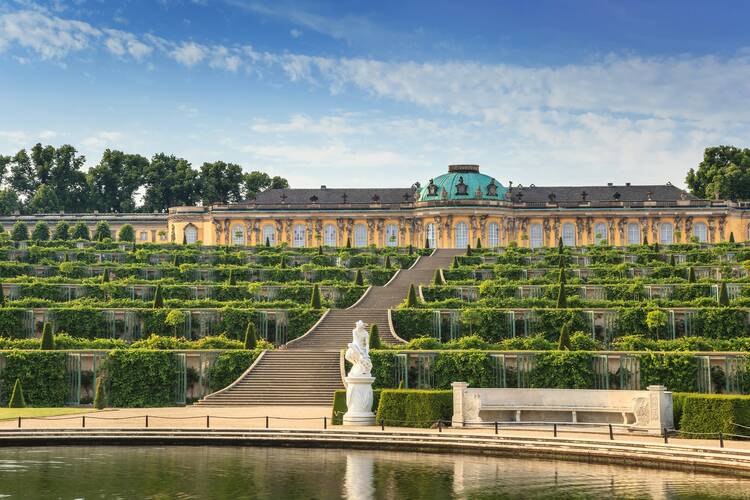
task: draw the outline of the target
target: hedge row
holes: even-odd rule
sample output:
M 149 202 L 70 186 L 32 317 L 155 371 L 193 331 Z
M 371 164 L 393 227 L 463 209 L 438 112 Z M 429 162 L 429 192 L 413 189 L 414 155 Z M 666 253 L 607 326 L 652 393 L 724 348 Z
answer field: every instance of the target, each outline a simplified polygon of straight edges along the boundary
M 748 314 L 746 309 L 726 307 L 691 308 L 695 315 L 692 320 L 692 331 L 707 338 L 728 339 L 750 336 L 750 327 L 746 321 Z M 460 316 L 461 332 L 476 335 L 489 342 L 495 342 L 512 337 L 511 325 L 508 320 L 508 309 L 484 308 L 471 308 L 463 311 Z M 568 321 L 572 322 L 572 331 L 592 331 L 585 310 L 577 309 L 535 309 L 530 335 L 540 334 L 551 340 L 559 339 L 560 326 Z M 405 340 L 432 335 L 434 310 L 419 308 L 401 308 L 392 311 L 395 332 Z M 660 332 L 648 328 L 647 321 L 648 313 L 656 308 L 636 307 L 611 309 L 616 315 L 614 328 L 616 337 L 628 335 L 646 335 L 652 338 Z

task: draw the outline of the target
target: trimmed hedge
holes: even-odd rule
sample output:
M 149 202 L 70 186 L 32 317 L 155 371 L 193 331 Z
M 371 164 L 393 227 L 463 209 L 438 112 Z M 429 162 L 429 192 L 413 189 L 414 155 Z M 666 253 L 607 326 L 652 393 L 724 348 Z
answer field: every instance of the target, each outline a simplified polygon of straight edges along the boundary
M 174 406 L 176 385 L 178 369 L 176 356 L 172 352 L 166 351 L 144 350 L 116 350 L 109 353 L 103 366 L 103 379 L 108 406 L 115 407 L 147 407 Z
M 331 419 L 332 425 L 343 425 L 343 415 L 347 412 L 346 394 L 346 390 L 337 390 L 334 394 L 333 406 Z M 373 410 L 377 411 L 379 404 L 381 394 L 381 390 L 373 390 Z
M 381 393 L 376 418 L 377 423 L 383 421 L 385 425 L 396 426 L 429 428 L 439 420 L 450 420 L 452 416 L 452 391 L 440 390 L 398 390 L 383 390 Z
M 42 407 L 56 407 L 63 406 L 68 392 L 68 382 L 66 374 L 67 364 L 67 357 L 66 353 L 50 351 L 11 351 L 3 353 L 5 367 L 0 376 L 0 404 L 7 407 L 16 379 L 21 381 L 27 406 Z
M 750 435 L 750 429 L 735 426 L 736 423 L 750 428 L 750 396 L 702 394 L 686 394 L 681 396 L 679 406 L 679 430 L 689 433 L 716 433 Z M 693 438 L 706 438 L 706 436 L 685 434 L 680 437 Z M 677 417 L 677 405 L 675 411 Z
M 247 370 L 257 358 L 262 350 L 257 349 L 255 350 L 241 350 L 229 352 L 224 352 L 219 355 L 215 363 L 211 368 L 208 375 L 209 379 L 209 389 L 214 392 L 228 386 Z

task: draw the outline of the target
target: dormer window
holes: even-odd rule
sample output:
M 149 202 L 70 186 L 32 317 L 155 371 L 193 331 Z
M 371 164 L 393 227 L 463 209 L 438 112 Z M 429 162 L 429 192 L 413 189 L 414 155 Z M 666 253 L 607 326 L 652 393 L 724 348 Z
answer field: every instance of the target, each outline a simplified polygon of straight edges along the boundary
M 615 200 L 619 200 L 621 198 L 621 194 L 619 192 L 615 192 L 613 195 L 613 197 Z
M 438 187 L 435 183 L 434 185 L 433 179 L 430 179 L 429 183 L 427 187 L 428 196 L 437 196 L 438 192 Z
M 379 203 L 380 201 L 380 196 L 378 194 L 374 194 L 371 199 L 373 203 Z
M 587 201 L 588 194 L 585 190 L 581 192 L 581 198 L 583 202 Z
M 468 194 L 468 187 L 464 182 L 463 176 L 459 176 L 459 181 L 457 185 L 456 186 L 456 195 L 465 196 L 469 195 Z
M 318 201 L 318 197 L 316 195 L 312 195 L 309 199 L 311 203 L 317 203 Z
M 549 193 L 548 197 L 549 203 L 555 203 L 556 199 L 556 195 L 553 193 Z
M 487 186 L 487 196 L 495 197 L 498 193 L 497 192 L 497 184 L 496 184 L 494 179 L 493 178 Z

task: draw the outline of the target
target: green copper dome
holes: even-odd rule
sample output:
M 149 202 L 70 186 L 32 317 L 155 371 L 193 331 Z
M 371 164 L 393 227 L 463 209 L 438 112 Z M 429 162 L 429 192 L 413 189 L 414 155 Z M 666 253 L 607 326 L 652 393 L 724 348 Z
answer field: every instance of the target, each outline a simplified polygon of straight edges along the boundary
M 507 189 L 492 177 L 479 173 L 479 165 L 450 165 L 449 172 L 430 180 L 427 184 L 420 188 L 419 201 L 444 201 L 467 200 L 504 200 Z

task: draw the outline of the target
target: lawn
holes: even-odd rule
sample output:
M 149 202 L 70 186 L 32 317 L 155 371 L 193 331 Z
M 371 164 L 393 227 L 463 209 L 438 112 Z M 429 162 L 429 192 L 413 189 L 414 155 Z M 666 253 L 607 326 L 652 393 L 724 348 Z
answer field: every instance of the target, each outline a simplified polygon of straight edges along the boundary
M 14 419 L 20 417 L 26 418 L 35 417 L 42 417 L 66 415 L 80 413 L 87 413 L 95 410 L 88 408 L 0 408 L 0 420 Z

